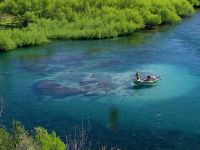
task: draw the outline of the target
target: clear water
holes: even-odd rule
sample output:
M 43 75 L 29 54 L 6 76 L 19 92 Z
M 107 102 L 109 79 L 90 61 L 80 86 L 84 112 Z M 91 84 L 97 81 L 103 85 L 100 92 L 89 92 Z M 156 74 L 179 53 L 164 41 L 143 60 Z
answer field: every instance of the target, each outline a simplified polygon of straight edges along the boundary
M 75 124 L 80 124 L 82 119 L 86 120 L 89 118 L 91 126 L 91 132 L 90 141 L 97 147 L 105 143 L 112 146 L 116 145 L 124 149 L 132 149 L 143 150 L 160 149 L 167 150 L 171 149 L 182 150 L 192 150 L 200 148 L 200 71 L 200 13 L 198 12 L 194 16 L 183 20 L 180 24 L 168 27 L 168 26 L 148 31 L 142 31 L 131 36 L 105 40 L 77 41 L 60 41 L 44 46 L 28 48 L 23 48 L 5 53 L 0 53 L 0 95 L 5 99 L 5 110 L 1 122 L 5 124 L 9 128 L 13 119 L 21 120 L 27 129 L 31 129 L 36 126 L 42 126 L 50 130 L 56 130 L 59 135 L 64 139 L 65 134 L 72 133 Z M 151 73 L 159 76 L 163 79 L 156 85 L 149 88 L 137 88 L 133 87 L 132 80 L 136 71 L 140 71 L 144 74 Z

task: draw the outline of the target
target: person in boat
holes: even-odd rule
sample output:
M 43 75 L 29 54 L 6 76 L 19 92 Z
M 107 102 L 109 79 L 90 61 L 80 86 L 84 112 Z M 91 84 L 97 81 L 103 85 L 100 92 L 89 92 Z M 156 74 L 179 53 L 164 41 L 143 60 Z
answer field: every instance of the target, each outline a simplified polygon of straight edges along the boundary
M 135 74 L 136 80 L 140 80 L 140 77 L 139 72 L 135 72 L 137 73 Z
M 152 78 L 149 74 L 146 78 L 146 80 L 151 80 Z

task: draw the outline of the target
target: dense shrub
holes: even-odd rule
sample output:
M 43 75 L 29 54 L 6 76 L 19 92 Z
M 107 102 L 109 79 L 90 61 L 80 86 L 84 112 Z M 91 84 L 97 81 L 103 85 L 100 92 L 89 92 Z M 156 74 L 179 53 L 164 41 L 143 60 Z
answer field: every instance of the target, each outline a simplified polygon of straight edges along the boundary
M 55 132 L 54 131 L 50 134 L 47 132 L 48 131 L 40 127 L 39 127 L 35 129 L 36 131 L 35 138 L 39 145 L 42 150 L 64 150 L 66 149 L 66 145 L 57 137 Z
M 11 35 L 12 37 L 12 32 L 14 31 L 11 30 L 4 30 L 0 31 L 0 49 L 2 50 L 6 50 L 13 49 L 17 47 L 16 43 L 12 40 Z
M 195 7 L 200 7 L 200 0 L 187 0 Z
M 144 19 L 145 21 L 145 25 L 149 26 L 150 27 L 160 25 L 162 23 L 161 16 L 157 14 L 153 14 L 149 11 L 145 11 L 147 12 L 143 12 Z
M 65 150 L 66 148 L 66 146 L 59 137 L 57 137 L 55 132 L 53 132 L 50 134 L 44 129 L 40 127 L 36 128 L 34 133 L 31 136 L 29 133 L 22 125 L 20 122 L 13 121 L 13 126 L 11 132 L 3 128 L 0 128 L 0 149 L 3 150 Z
M 21 150 L 25 149 L 28 150 L 34 150 L 38 149 L 37 143 L 34 140 L 30 134 L 29 136 L 28 130 L 27 132 L 25 128 L 24 128 L 20 122 L 16 121 L 14 121 L 13 124 L 12 130 L 10 136 L 10 149 Z
M 39 45 L 48 42 L 49 39 L 92 39 L 109 38 L 132 33 L 147 26 L 151 27 L 163 24 L 170 24 L 175 23 L 181 20 L 181 17 L 190 16 L 194 11 L 193 6 L 200 6 L 200 0 L 130 0 L 132 1 L 124 0 L 72 0 L 28 0 L 24 1 L 20 0 L 3 0 L 0 3 L 0 14 L 9 14 L 14 29 L 5 29 L 0 32 L 0 49 L 6 50 L 13 49 L 20 46 Z
M 10 135 L 9 134 L 5 129 L 1 128 L 0 129 L 0 148 L 1 150 L 5 150 L 9 149 Z
M 24 29 L 9 29 L 5 30 L 0 30 L 0 49 L 3 50 L 8 50 L 13 49 L 17 47 L 23 46 L 40 45 L 48 42 L 46 35 L 41 32 L 34 30 L 28 31 L 30 30 Z

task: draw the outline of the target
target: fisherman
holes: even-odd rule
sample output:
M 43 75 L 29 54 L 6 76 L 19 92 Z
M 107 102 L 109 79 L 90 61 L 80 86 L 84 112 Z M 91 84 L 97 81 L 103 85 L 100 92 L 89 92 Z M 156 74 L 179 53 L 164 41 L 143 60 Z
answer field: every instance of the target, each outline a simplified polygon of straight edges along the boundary
M 136 80 L 138 80 L 139 82 L 140 78 L 139 72 L 135 72 L 137 73 L 135 74 Z

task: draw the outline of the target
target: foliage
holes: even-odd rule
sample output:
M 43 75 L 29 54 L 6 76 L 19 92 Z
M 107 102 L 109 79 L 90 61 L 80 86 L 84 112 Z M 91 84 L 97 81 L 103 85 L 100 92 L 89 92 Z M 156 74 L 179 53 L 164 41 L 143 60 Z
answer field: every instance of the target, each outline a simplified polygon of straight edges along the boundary
M 28 150 L 35 150 L 37 146 L 35 142 L 34 141 L 34 140 L 28 132 L 22 125 L 20 122 L 16 121 L 15 122 L 14 120 L 12 129 L 11 134 L 11 140 L 10 142 L 12 149 L 19 150 L 25 149 Z
M 200 0 L 187 0 L 195 7 L 200 7 Z
M 54 131 L 50 134 L 47 132 L 48 131 L 40 127 L 39 127 L 34 130 L 36 130 L 35 137 L 36 141 L 38 142 L 41 149 L 42 150 L 64 150 L 66 149 L 66 145 L 61 141 L 59 137 L 56 136 L 56 132 Z
M 32 138 L 24 128 L 21 124 L 20 122 L 14 121 L 13 124 L 12 131 L 10 132 L 3 128 L 0 128 L 0 149 L 3 150 L 9 150 L 7 149 L 14 150 L 20 150 L 24 149 L 29 150 L 35 150 L 37 149 L 37 145 L 36 144 Z
M 0 128 L 0 149 L 3 150 L 7 150 L 9 147 L 10 136 L 8 132 L 3 128 Z
M 47 150 L 64 150 L 66 149 L 66 145 L 61 141 L 59 137 L 57 137 L 55 132 L 53 132 L 50 134 L 44 129 L 40 127 L 36 128 L 35 133 L 32 135 L 29 134 L 27 130 L 25 130 L 25 129 L 20 122 L 14 120 L 12 130 L 10 131 L 5 130 L 7 129 L 1 128 L 0 129 L 0 149 L 3 150 Z
M 5 50 L 13 49 L 17 47 L 15 42 L 11 39 L 11 36 L 12 30 L 4 30 L 0 31 L 0 49 Z
M 48 41 L 47 37 L 42 32 L 34 31 L 36 30 L 29 31 L 25 29 L 8 29 L 6 30 L 0 30 L 0 49 L 4 50 L 8 50 L 13 49 L 20 46 L 40 45 L 44 43 L 47 43 Z
M 200 0 L 130 0 L 132 1 L 124 0 L 58 0 L 3 0 L 0 3 L 0 14 L 6 14 L 13 17 L 9 17 L 13 29 L 4 29 L 0 31 L 0 49 L 5 50 L 13 49 L 20 46 L 39 45 L 47 42 L 51 39 L 94 39 L 109 38 L 134 33 L 136 30 L 144 28 L 146 26 L 150 27 L 165 24 L 172 24 L 180 21 L 182 17 L 188 16 L 195 12 L 193 6 L 200 6 Z M 0 24 L 6 25 L 5 21 L 0 19 Z

